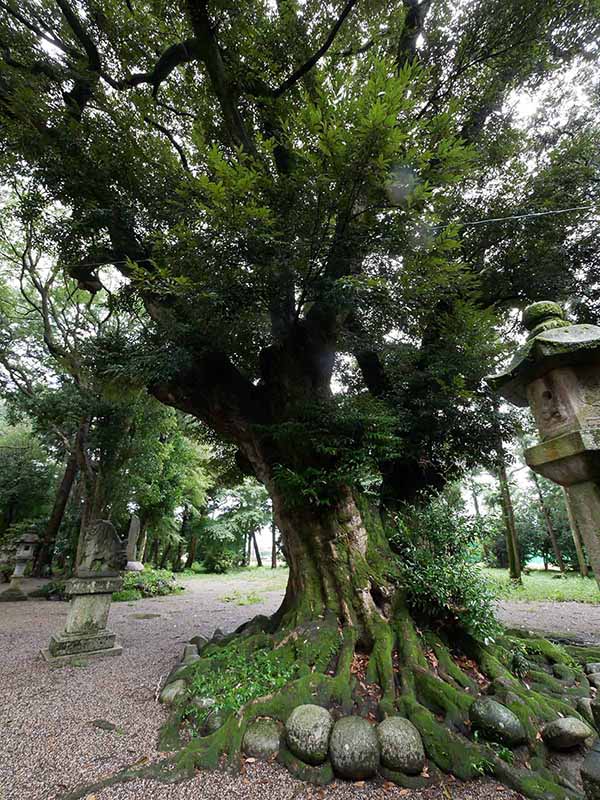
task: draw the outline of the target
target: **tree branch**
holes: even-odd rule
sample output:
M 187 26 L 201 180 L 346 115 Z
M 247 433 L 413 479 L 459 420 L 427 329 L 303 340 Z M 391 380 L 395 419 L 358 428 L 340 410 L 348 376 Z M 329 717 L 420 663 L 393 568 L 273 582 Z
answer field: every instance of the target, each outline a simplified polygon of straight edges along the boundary
M 327 52 L 333 43 L 344 22 L 354 7 L 358 2 L 358 0 L 347 0 L 342 12 L 336 21 L 322 45 L 308 60 L 297 69 L 273 92 L 273 96 L 277 98 L 283 94 L 295 84 L 310 71 Z

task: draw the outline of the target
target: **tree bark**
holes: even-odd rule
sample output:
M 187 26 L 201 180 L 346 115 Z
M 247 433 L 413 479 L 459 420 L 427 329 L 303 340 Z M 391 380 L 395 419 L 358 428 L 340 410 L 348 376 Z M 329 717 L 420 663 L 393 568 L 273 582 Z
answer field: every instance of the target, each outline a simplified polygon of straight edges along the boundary
M 45 529 L 37 552 L 31 574 L 36 577 L 41 577 L 44 573 L 45 569 L 51 565 L 54 545 L 65 511 L 78 470 L 78 461 L 76 449 L 74 447 L 70 454 L 60 483 L 55 498 L 53 508 Z
M 557 565 L 561 573 L 565 573 L 565 567 L 560 549 L 556 537 L 551 517 L 544 498 L 538 478 L 535 472 L 531 471 L 538 496 L 540 505 L 544 518 L 547 532 L 550 539 Z
M 369 646 L 374 641 L 376 624 L 391 614 L 390 602 L 394 593 L 389 580 L 388 567 L 395 562 L 380 524 L 369 525 L 369 531 L 350 488 L 340 487 L 338 495 L 328 506 L 289 506 L 276 487 L 270 486 L 276 523 L 284 538 L 290 572 L 285 597 L 277 616 L 288 624 L 294 625 L 326 615 L 335 614 L 340 622 L 355 629 L 359 641 Z M 370 522 L 375 514 L 380 522 L 377 512 L 367 512 L 365 506 L 365 516 Z

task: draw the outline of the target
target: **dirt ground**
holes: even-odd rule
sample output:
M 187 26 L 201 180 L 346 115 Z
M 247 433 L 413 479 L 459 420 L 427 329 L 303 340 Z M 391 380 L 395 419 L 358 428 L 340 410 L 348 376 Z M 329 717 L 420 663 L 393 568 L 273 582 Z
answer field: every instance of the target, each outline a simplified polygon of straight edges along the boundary
M 183 651 L 184 643 L 196 634 L 211 635 L 217 626 L 227 633 L 257 613 L 273 613 L 281 600 L 286 574 L 280 570 L 276 575 L 187 579 L 185 593 L 177 596 L 112 605 L 110 623 L 124 649 L 122 656 L 75 666 L 51 667 L 42 660 L 39 651 L 47 645 L 50 635 L 62 628 L 68 607 L 65 603 L 42 601 L 0 604 L 0 800 L 59 800 L 82 785 L 88 785 L 135 763 L 148 763 L 164 757 L 155 750 L 158 731 L 166 716 L 156 699 L 159 686 Z M 169 800 L 258 799 L 286 800 L 310 798 L 333 800 L 367 797 L 373 800 L 404 798 L 411 800 L 513 800 L 520 796 L 484 779 L 467 785 L 451 780 L 445 785 L 417 793 L 382 784 L 351 785 L 340 781 L 323 790 L 305 786 L 277 765 L 246 764 L 240 776 L 203 772 L 184 784 L 166 785 L 144 780 L 88 792 L 86 800 Z M 586 641 L 600 641 L 600 607 L 574 603 L 503 603 L 499 613 L 506 624 L 548 631 L 562 630 Z

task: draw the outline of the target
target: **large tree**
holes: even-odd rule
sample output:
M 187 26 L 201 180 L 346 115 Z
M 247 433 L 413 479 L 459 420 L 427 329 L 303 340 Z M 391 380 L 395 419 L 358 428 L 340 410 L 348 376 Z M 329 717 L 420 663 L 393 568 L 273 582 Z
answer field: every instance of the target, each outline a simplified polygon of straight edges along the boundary
M 188 0 L 175 4 L 81 0 L 2 0 L 0 98 L 4 167 L 32 179 L 39 188 L 38 204 L 59 203 L 67 212 L 44 239 L 84 290 L 101 292 L 108 264 L 120 272 L 126 284 L 120 293 L 133 312 L 149 318 L 144 339 L 119 353 L 122 374 L 141 376 L 161 401 L 194 416 L 238 448 L 238 463 L 267 487 L 291 572 L 283 606 L 270 624 L 276 638 L 323 618 L 340 651 L 337 680 L 324 673 L 328 661 L 312 654 L 324 700 L 346 690 L 354 648 L 370 652 L 370 676 L 382 686 L 381 711 L 403 710 L 421 730 L 432 759 L 464 776 L 476 774 L 485 755 L 497 775 L 508 776 L 526 792 L 543 791 L 488 752 L 460 737 L 469 700 L 456 685 L 471 685 L 463 673 L 442 683 L 431 671 L 404 603 L 397 562 L 389 549 L 374 486 L 388 509 L 443 484 L 462 467 L 482 458 L 496 435 L 479 382 L 496 357 L 491 315 L 482 283 L 487 264 L 463 259 L 455 214 L 463 191 L 485 174 L 477 158 L 505 160 L 512 153 L 511 124 L 501 112 L 509 92 L 538 81 L 575 58 L 590 58 L 600 25 L 596 0 L 526 3 L 516 0 L 365 2 L 215 2 Z M 209 761 L 219 749 L 237 750 L 241 727 L 231 720 L 215 741 L 194 751 L 199 762 Z M 500 677 L 502 666 L 480 653 L 490 677 Z M 347 378 L 345 392 L 332 391 L 335 370 Z M 397 648 L 401 667 L 395 676 L 393 653 Z

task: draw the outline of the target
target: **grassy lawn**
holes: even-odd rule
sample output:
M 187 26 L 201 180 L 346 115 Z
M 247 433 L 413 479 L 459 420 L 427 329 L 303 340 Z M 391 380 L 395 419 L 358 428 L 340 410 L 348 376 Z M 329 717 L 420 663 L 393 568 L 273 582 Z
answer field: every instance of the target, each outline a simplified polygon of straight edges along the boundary
M 186 580 L 192 579 L 195 580 L 210 581 L 220 583 L 224 581 L 229 581 L 234 582 L 238 580 L 247 583 L 256 583 L 258 588 L 262 591 L 269 591 L 282 590 L 286 588 L 288 577 L 288 571 L 287 567 L 279 567 L 273 571 L 270 567 L 242 567 L 244 568 L 235 569 L 223 574 L 194 573 L 187 571 L 179 577 Z
M 515 586 L 511 584 L 506 570 L 485 568 L 483 572 L 487 576 L 500 599 L 530 601 L 553 601 L 557 602 L 572 601 L 591 603 L 600 603 L 600 591 L 595 580 L 591 578 L 583 578 L 574 573 L 568 573 L 565 578 L 561 578 L 557 572 L 533 571 L 529 574 L 522 574 L 523 586 Z

